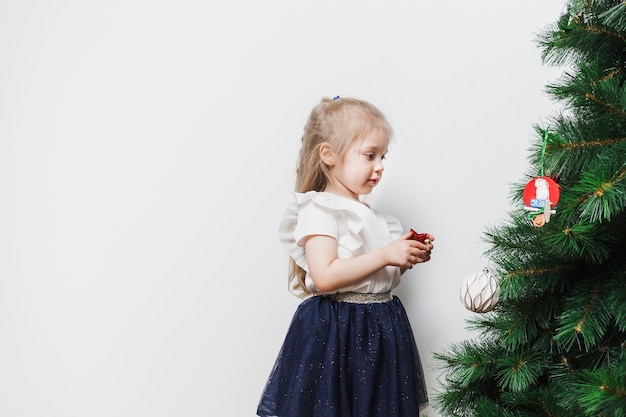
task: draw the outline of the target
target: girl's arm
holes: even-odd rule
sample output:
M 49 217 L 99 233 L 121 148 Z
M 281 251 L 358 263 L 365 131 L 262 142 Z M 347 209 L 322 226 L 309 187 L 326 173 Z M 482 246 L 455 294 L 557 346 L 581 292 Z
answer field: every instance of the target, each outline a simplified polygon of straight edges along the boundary
M 330 292 L 356 283 L 366 278 L 375 272 L 389 265 L 399 267 L 403 269 L 411 269 L 415 263 L 429 261 L 432 244 L 426 244 L 410 239 L 411 234 L 407 233 L 384 247 L 352 258 L 340 259 L 337 254 L 337 242 L 335 238 L 323 235 L 313 235 L 306 238 L 305 243 L 305 254 L 310 274 L 317 288 L 322 292 Z

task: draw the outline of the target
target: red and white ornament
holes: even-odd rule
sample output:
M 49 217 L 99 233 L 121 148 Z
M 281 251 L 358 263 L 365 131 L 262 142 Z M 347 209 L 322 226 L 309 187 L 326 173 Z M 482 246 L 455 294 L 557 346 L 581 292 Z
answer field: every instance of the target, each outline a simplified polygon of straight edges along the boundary
M 551 177 L 542 176 L 531 179 L 526 185 L 523 191 L 523 198 L 526 210 L 537 213 L 533 220 L 535 226 L 540 227 L 549 222 L 552 214 L 556 214 L 556 207 L 560 197 L 560 192 L 558 184 Z

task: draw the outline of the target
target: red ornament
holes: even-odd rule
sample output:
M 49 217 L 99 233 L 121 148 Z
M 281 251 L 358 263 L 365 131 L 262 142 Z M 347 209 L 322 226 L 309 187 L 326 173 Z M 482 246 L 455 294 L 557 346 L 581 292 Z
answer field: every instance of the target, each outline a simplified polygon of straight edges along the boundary
M 533 212 L 538 213 L 533 220 L 533 224 L 537 227 L 541 227 L 550 221 L 550 216 L 556 213 L 556 208 L 560 195 L 560 190 L 558 185 L 552 178 L 543 176 L 541 177 L 536 177 L 530 180 L 525 187 L 523 193 L 523 198 L 526 210 Z
M 428 238 L 428 234 L 426 233 L 418 233 L 416 232 L 412 229 L 410 229 L 411 237 L 412 240 L 414 240 L 418 241 L 422 243 L 428 244 L 431 242 Z
M 536 177 L 529 181 L 525 187 L 523 193 L 523 197 L 524 203 L 527 208 L 534 209 L 533 211 L 547 210 L 556 207 L 560 196 L 559 186 L 557 184 L 552 178 L 543 176 L 544 177 Z M 547 208 L 546 205 L 549 201 L 549 205 Z

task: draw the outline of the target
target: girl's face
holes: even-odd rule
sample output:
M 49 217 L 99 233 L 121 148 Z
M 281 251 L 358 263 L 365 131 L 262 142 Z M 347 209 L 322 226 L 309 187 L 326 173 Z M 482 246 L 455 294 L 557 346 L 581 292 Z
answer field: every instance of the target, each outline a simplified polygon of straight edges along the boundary
M 325 190 L 341 196 L 357 200 L 359 199 L 359 195 L 365 195 L 370 193 L 376 185 L 380 182 L 384 168 L 383 161 L 388 150 L 389 138 L 385 135 L 378 132 L 368 134 L 362 141 L 357 142 L 349 148 L 341 159 L 329 166 L 331 180 Z

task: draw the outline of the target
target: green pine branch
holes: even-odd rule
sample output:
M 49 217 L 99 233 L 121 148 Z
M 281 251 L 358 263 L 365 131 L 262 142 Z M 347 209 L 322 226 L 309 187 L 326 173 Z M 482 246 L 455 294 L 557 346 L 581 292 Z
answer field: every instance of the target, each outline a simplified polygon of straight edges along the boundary
M 519 182 L 512 185 L 510 195 L 512 206 L 504 223 L 487 228 L 484 235 L 491 270 L 498 278 L 501 289 L 500 302 L 493 311 L 467 320 L 469 330 L 477 334 L 475 339 L 455 344 L 434 356 L 443 374 L 442 388 L 434 397 L 434 405 L 446 416 L 464 417 L 487 416 L 533 417 L 626 416 L 626 2 L 611 0 L 570 0 L 565 14 L 538 36 L 544 63 L 568 67 L 558 81 L 547 86 L 546 93 L 564 107 L 543 126 L 535 126 L 537 139 L 529 149 L 529 167 Z M 538 228 L 532 221 L 537 212 L 525 210 L 521 196 L 527 182 L 540 175 L 549 176 L 558 183 L 560 197 L 548 222 Z

